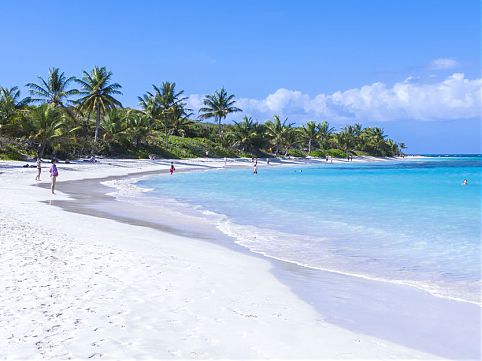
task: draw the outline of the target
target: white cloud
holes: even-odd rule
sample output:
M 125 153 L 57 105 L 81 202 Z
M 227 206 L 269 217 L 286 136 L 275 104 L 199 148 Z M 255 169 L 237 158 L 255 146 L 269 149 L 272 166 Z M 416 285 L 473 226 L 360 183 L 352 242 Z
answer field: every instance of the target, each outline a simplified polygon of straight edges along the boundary
M 203 105 L 202 102 L 203 96 L 198 94 L 191 94 L 187 100 L 187 104 L 188 108 L 192 109 L 193 113 L 194 111 L 196 115 L 198 111 L 202 106 Z
M 431 64 L 429 66 L 430 69 L 437 70 L 441 70 L 452 69 L 458 66 L 458 62 L 454 59 L 450 58 L 440 58 L 433 60 Z
M 482 79 L 468 79 L 461 73 L 456 73 L 437 83 L 424 83 L 417 79 L 409 78 L 390 87 L 380 82 L 330 94 L 319 94 L 313 97 L 296 90 L 291 90 L 282 88 L 277 90 L 263 99 L 238 98 L 237 106 L 243 109 L 243 114 L 252 116 L 261 121 L 271 118 L 274 113 L 294 121 L 302 122 L 308 119 L 328 120 L 333 122 L 358 121 L 377 121 L 418 120 L 422 121 L 468 119 L 480 118 L 482 98 L 481 92 L 482 84 Z M 197 112 L 201 103 L 200 95 L 191 96 L 190 105 Z M 232 117 L 237 120 L 241 115 L 238 113 Z

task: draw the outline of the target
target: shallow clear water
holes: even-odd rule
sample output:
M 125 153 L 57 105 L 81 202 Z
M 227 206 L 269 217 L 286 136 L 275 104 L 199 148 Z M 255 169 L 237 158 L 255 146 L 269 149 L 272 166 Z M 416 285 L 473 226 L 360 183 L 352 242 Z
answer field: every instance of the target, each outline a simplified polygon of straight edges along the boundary
M 389 282 L 402 283 L 426 290 L 436 295 L 464 300 L 480 304 L 481 268 L 481 172 L 482 160 L 481 156 L 465 157 L 460 156 L 417 159 L 401 161 L 358 164 L 323 164 L 312 166 L 260 168 L 258 175 L 251 175 L 251 168 L 175 174 L 171 176 L 156 176 L 137 182 L 139 187 L 152 189 L 148 197 L 157 199 L 160 205 L 168 203 L 208 219 L 222 231 L 252 251 L 309 267 Z M 468 179 L 469 185 L 461 185 L 464 178 Z

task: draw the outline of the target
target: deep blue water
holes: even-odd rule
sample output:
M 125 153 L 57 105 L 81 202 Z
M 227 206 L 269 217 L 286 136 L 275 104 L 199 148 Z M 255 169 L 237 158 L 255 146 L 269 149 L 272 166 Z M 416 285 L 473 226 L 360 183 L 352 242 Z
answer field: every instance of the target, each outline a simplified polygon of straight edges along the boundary
M 174 199 L 186 209 L 186 205 L 201 217 L 209 219 L 221 230 L 252 251 L 309 267 L 389 282 L 402 283 L 423 289 L 437 295 L 480 303 L 481 269 L 481 174 L 482 160 L 480 156 L 453 156 L 358 164 L 321 164 L 316 166 L 260 168 L 257 176 L 250 173 L 252 168 L 176 174 L 172 176 L 156 176 L 139 182 L 138 186 L 153 189 L 150 195 L 158 198 L 160 204 L 168 199 Z M 461 185 L 464 179 L 468 180 L 468 186 Z

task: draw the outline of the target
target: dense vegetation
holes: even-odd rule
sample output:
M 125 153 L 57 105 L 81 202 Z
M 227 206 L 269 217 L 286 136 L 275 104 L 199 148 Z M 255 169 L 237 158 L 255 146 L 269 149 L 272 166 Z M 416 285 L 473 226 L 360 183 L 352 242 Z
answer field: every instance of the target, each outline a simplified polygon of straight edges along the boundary
M 152 154 L 158 157 L 181 158 L 205 156 L 207 151 L 210 157 L 263 156 L 323 156 L 343 157 L 362 154 L 381 156 L 399 155 L 405 147 L 403 143 L 397 143 L 386 136 L 381 128 L 364 128 L 359 124 L 345 126 L 337 132 L 325 120 L 321 123 L 310 121 L 299 127 L 277 115 L 261 124 L 246 115 L 238 122 L 223 124 L 229 115 L 243 110 L 236 107 L 235 97 L 223 88 L 211 95 L 205 96 L 199 114 L 194 114 L 188 109 L 184 92 L 177 89 L 175 83 L 165 82 L 138 97 L 139 109 L 124 108 L 116 97 L 121 94 L 122 86 L 112 81 L 112 73 L 104 67 L 95 67 L 89 72 L 84 71 L 81 78 L 68 77 L 57 68 L 52 68 L 46 78 L 39 77 L 37 82 L 27 84 L 30 93 L 28 97 L 22 98 L 18 87 L 6 88 L 0 86 L 0 159 L 24 159 L 38 156 L 71 159 L 95 154 L 108 156 L 146 158 Z M 212 119 L 215 124 L 201 121 Z

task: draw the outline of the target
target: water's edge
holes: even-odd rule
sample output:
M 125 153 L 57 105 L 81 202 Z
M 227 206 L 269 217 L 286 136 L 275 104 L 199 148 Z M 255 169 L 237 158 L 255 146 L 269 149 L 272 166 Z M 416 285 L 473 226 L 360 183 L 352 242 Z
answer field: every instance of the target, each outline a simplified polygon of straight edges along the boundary
M 122 222 L 154 228 L 159 230 L 196 238 L 222 245 L 232 250 L 269 260 L 273 266 L 272 273 L 300 297 L 315 308 L 327 321 L 350 330 L 390 341 L 439 356 L 453 358 L 480 358 L 480 308 L 476 305 L 438 298 L 424 291 L 418 290 L 405 285 L 385 284 L 372 280 L 356 278 L 349 275 L 338 274 L 310 268 L 256 254 L 237 244 L 220 232 L 197 232 L 190 228 L 162 223 L 157 220 L 146 220 L 138 215 L 126 212 L 126 208 L 132 209 L 132 205 L 118 200 L 108 195 L 113 190 L 101 184 L 107 181 L 118 180 L 127 181 L 160 173 L 156 171 L 133 174 L 127 176 L 66 182 L 62 184 L 63 191 L 72 197 L 74 201 L 53 201 L 52 204 L 60 207 L 67 211 L 116 220 Z M 407 328 L 414 332 L 406 332 Z

